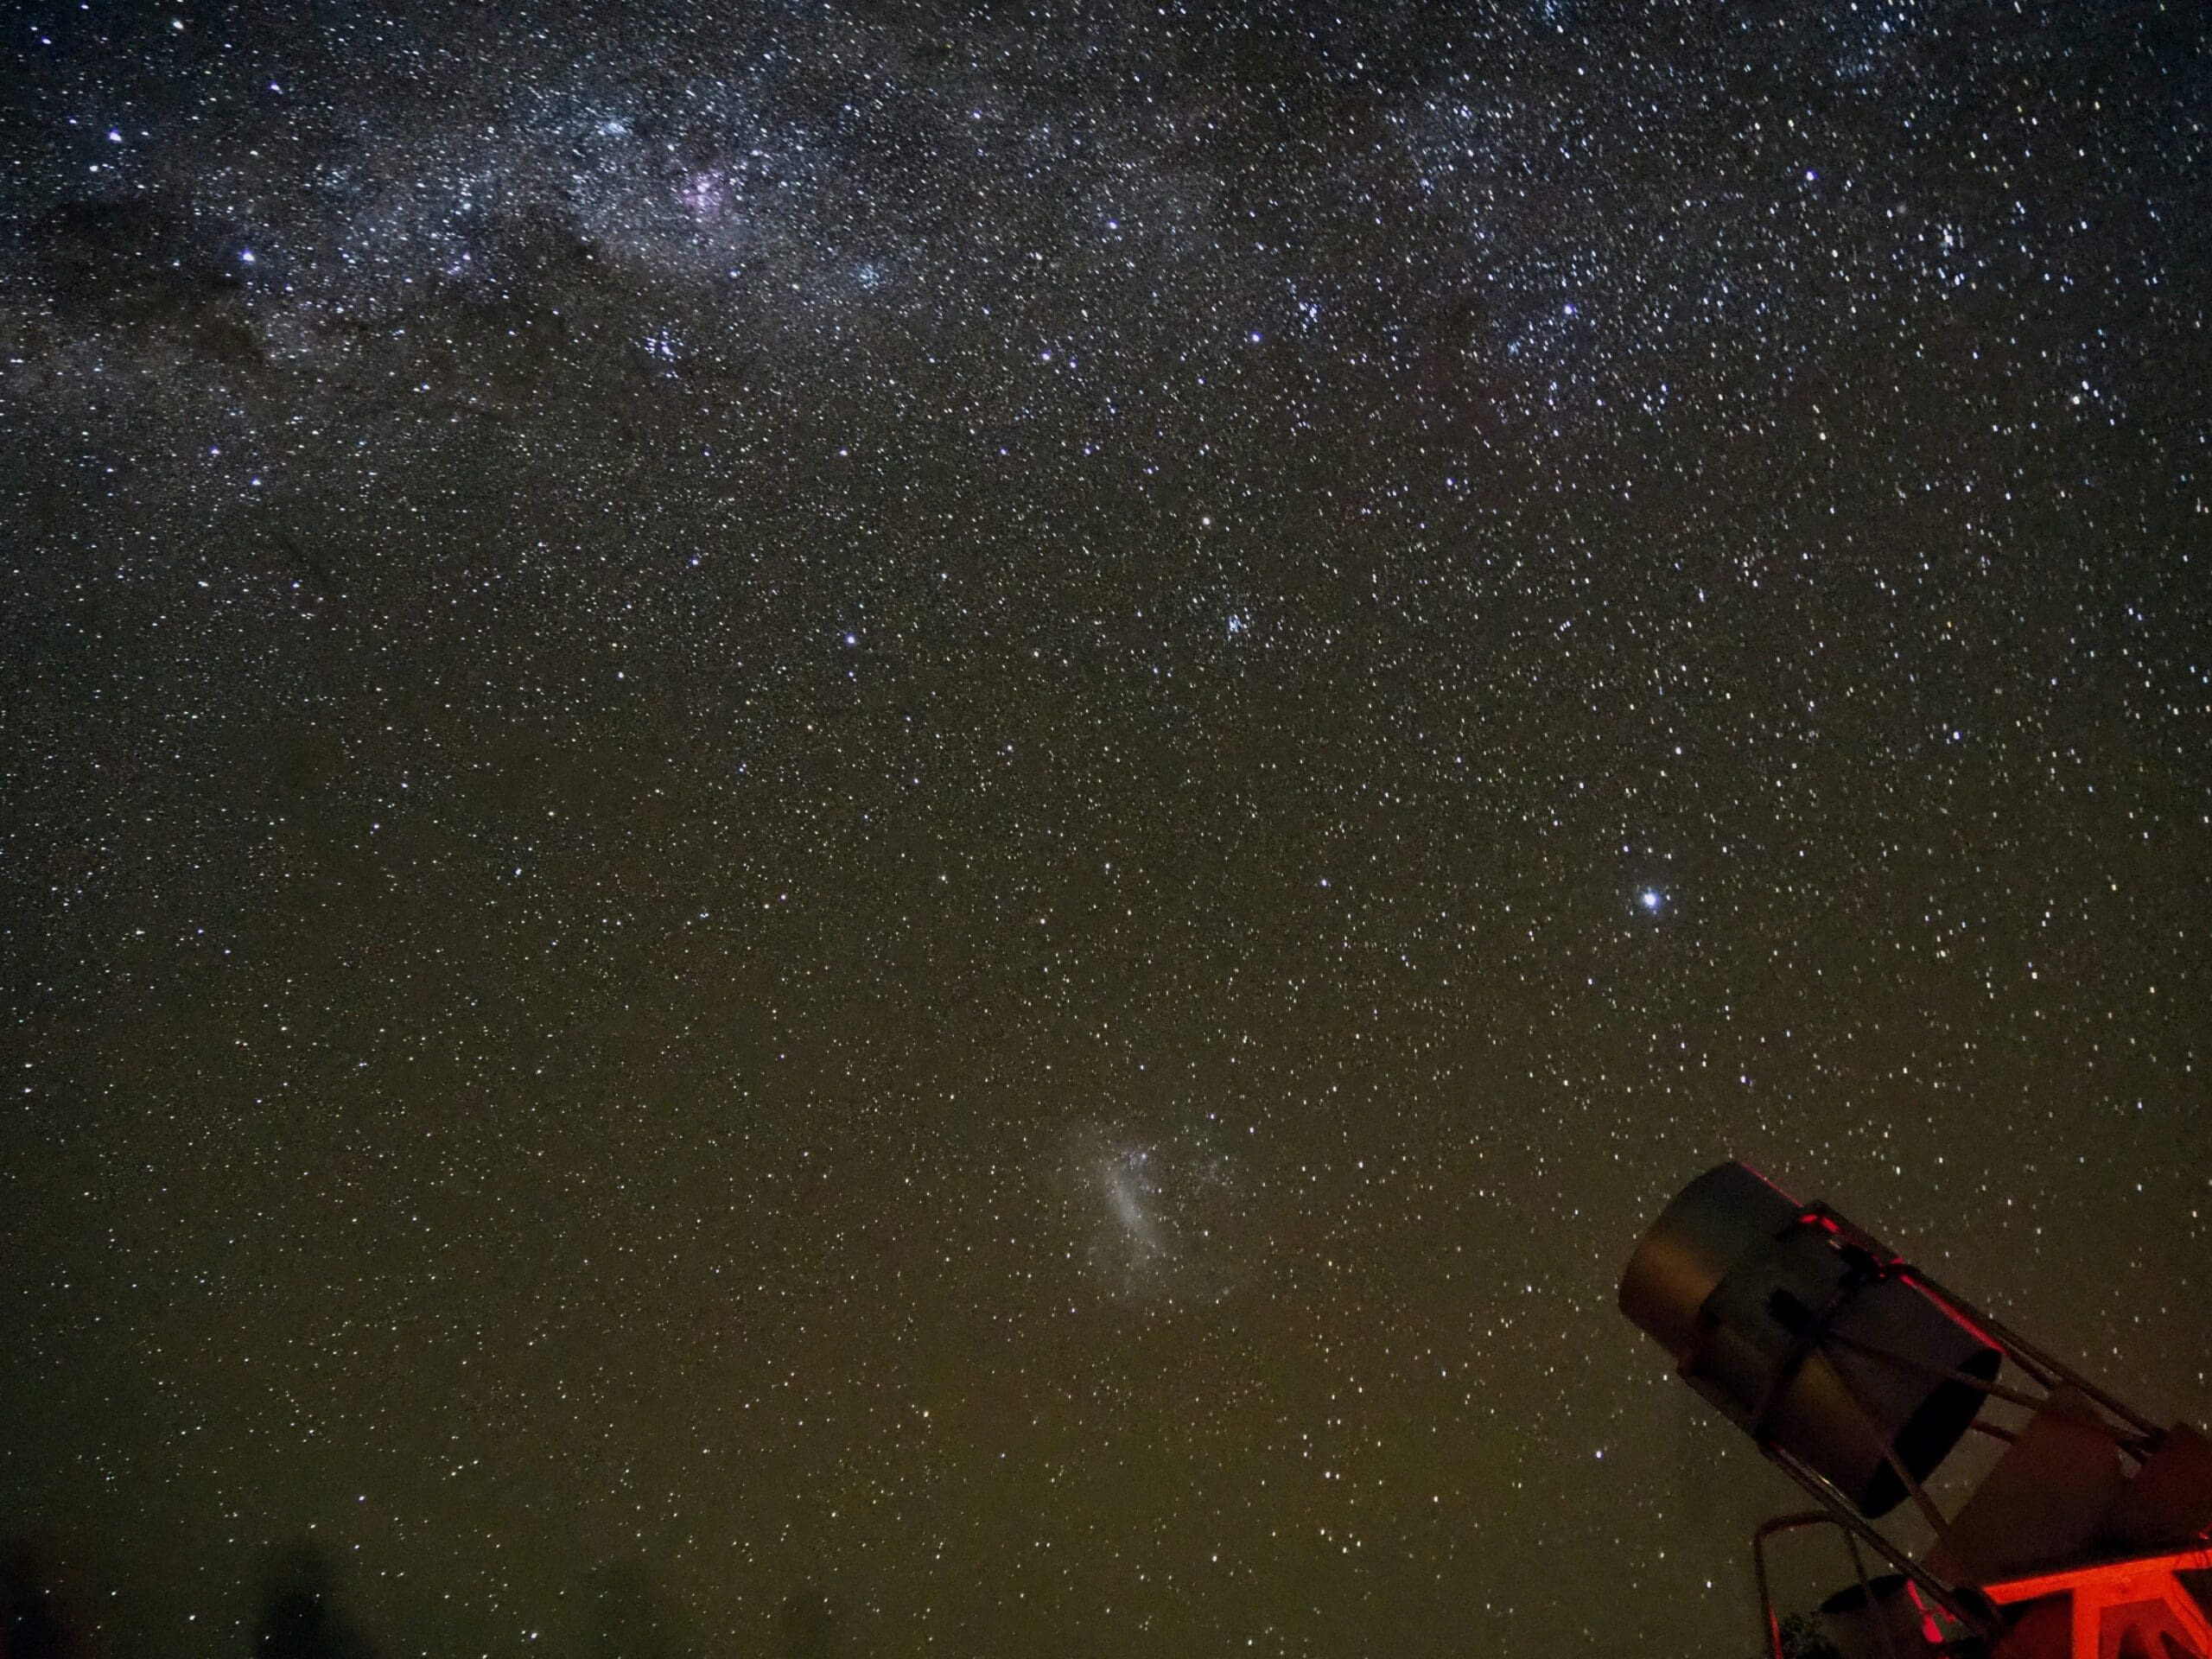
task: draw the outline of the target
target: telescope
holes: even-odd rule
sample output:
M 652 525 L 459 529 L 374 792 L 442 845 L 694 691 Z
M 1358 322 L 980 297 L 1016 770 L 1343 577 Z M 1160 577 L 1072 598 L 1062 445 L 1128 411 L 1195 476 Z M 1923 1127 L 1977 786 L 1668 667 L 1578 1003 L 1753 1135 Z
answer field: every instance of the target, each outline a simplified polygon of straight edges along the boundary
M 2212 1440 L 2184 1423 L 2160 1425 L 1951 1292 L 1824 1203 L 1802 1204 L 1747 1166 L 1730 1161 L 1700 1175 L 1666 1207 L 1630 1256 L 1619 1290 L 1622 1312 L 1672 1356 L 1682 1378 L 1808 1494 L 1813 1508 L 1774 1517 L 1753 1534 L 1752 1557 L 1765 1653 L 1787 1659 L 1768 1566 L 1770 1544 L 1784 1534 L 1827 1530 L 1840 1535 L 1851 1578 L 1817 1610 L 1821 1634 L 1844 1659 L 2212 1659 Z M 1941 1503 L 1930 1484 L 1974 1461 L 1953 1455 L 1975 1434 L 2003 1447 L 1980 1478 Z M 1917 1518 L 1928 1541 L 1908 1551 L 1895 1517 Z

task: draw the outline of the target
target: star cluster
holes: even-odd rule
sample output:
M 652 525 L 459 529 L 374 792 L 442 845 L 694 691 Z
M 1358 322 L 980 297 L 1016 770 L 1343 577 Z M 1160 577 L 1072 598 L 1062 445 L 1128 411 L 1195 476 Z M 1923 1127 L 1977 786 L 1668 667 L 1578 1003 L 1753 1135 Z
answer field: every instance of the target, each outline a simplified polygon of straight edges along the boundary
M 1643 1223 L 1690 1174 L 1734 1154 L 1839 1204 L 2160 1415 L 2212 1416 L 2212 1109 L 2204 1082 L 2212 808 L 2210 28 L 2185 3 L 2082 12 L 1916 0 L 1688 8 L 1562 0 L 1460 8 L 816 5 L 125 7 L 94 1 L 16 12 L 0 43 L 0 953 L 9 998 L 0 1146 L 0 1512 L 65 1548 L 111 1651 L 190 1658 L 247 1650 L 265 1565 L 307 1541 L 387 1654 L 1423 1654 L 1748 1650 L 1743 1538 L 1786 1494 L 1612 1309 L 1614 1277 Z

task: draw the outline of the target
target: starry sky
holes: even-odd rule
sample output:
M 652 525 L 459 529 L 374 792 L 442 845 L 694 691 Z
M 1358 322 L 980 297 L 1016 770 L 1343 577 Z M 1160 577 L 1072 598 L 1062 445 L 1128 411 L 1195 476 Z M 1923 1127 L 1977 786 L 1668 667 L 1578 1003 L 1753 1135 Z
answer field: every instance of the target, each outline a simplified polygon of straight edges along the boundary
M 2212 1417 L 2212 20 L 2200 5 L 1517 0 L 1482 7 L 1134 4 L 133 4 L 36 0 L 0 35 L 0 1513 L 67 1554 L 116 1655 L 244 1655 L 271 1553 L 311 1543 L 383 1654 L 610 1656 L 609 1600 L 649 1604 L 666 1648 L 702 1656 L 1616 1654 L 1750 1649 L 1746 1527 L 1790 1496 L 1614 1309 L 1618 1269 L 1670 1193 L 1732 1154 L 1844 1210 L 2161 1416 Z

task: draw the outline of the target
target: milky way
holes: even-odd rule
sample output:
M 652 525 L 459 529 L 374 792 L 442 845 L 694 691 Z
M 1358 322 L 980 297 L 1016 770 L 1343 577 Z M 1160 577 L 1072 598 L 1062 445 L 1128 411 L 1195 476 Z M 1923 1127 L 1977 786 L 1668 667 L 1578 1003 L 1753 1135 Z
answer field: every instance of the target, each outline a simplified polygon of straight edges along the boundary
M 131 8 L 19 8 L 0 37 L 0 944 L 12 1104 L 0 1130 L 0 1516 L 47 1548 L 113 1654 L 246 1653 L 267 1584 L 312 1570 L 385 1654 L 1384 1654 L 1750 1651 L 1745 1529 L 1789 1497 L 1656 1362 L 1611 1302 L 1640 1226 L 1689 1174 L 1734 1154 L 1840 1206 L 2163 1415 L 2212 1416 L 2212 1107 L 2204 1085 L 2211 828 L 2209 30 L 2203 8 L 1529 3 L 1480 8 L 746 6 Z

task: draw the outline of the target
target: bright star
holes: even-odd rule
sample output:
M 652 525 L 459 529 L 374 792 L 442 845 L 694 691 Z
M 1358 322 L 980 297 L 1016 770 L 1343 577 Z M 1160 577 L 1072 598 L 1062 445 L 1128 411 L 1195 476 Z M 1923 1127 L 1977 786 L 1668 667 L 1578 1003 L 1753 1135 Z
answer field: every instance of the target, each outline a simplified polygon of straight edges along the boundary
M 1639 903 L 1648 912 L 1656 912 L 1661 909 L 1663 902 L 1662 894 L 1656 888 L 1645 888 L 1639 895 Z

